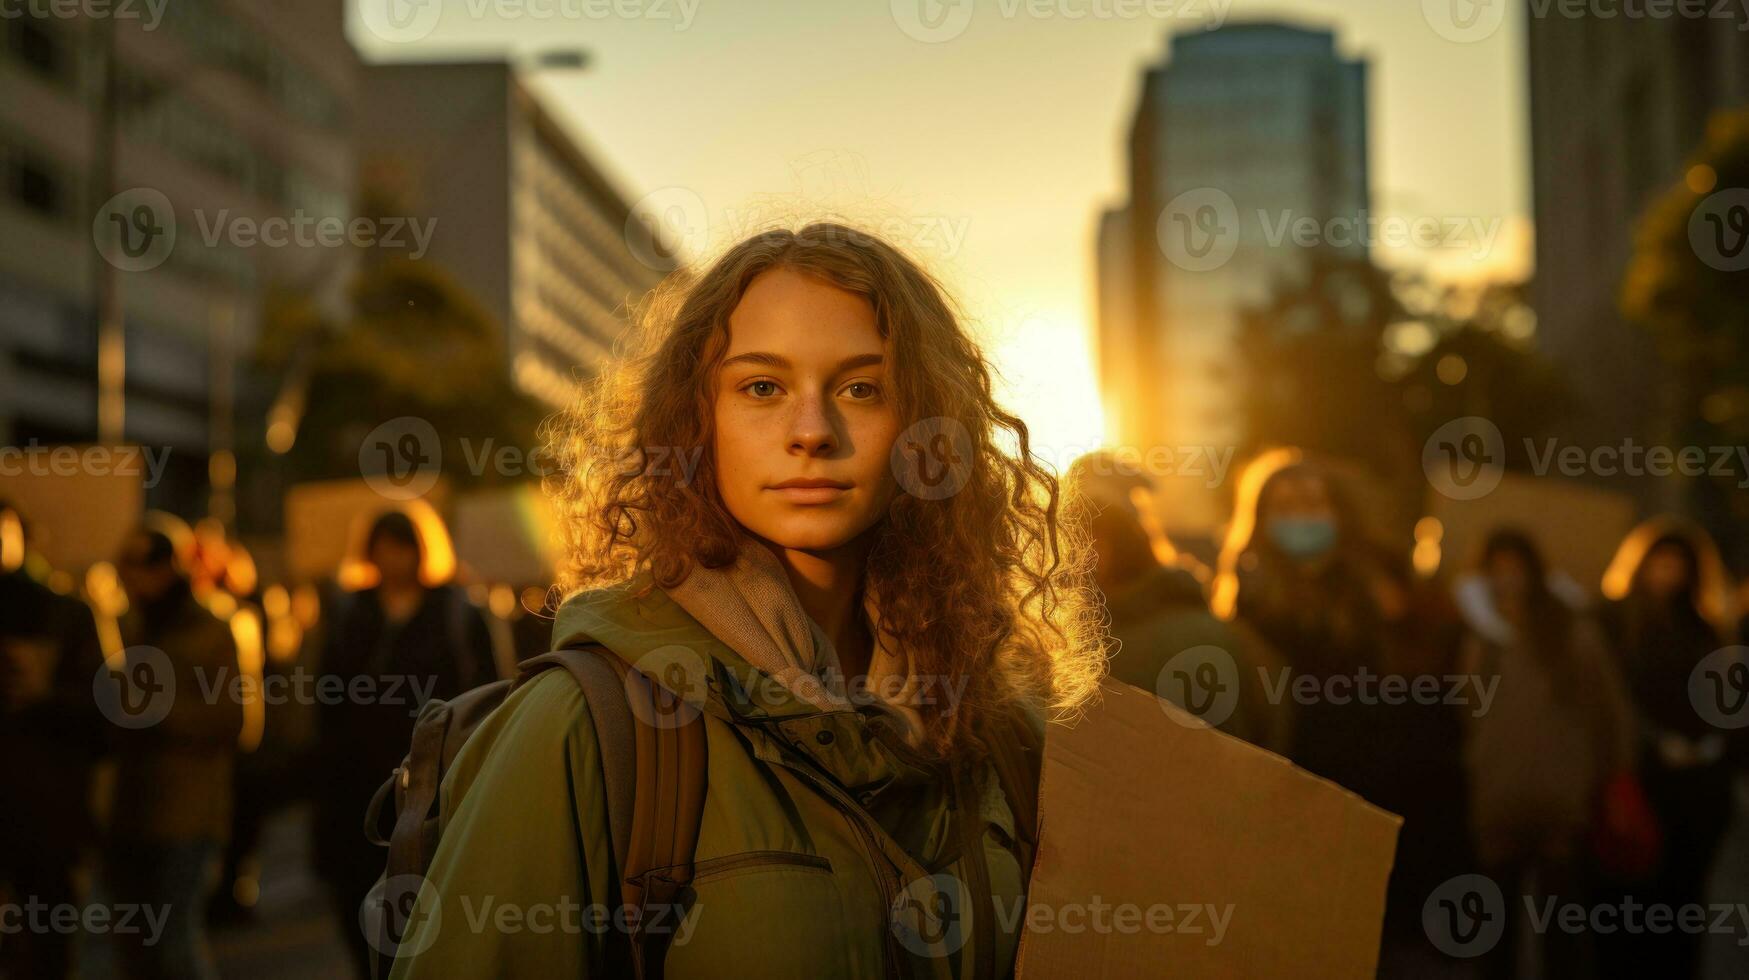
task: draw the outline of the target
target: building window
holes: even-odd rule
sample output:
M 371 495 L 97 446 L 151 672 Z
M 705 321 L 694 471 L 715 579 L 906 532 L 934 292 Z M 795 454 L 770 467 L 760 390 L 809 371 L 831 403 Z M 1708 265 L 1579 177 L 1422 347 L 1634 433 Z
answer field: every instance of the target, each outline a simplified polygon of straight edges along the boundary
M 64 187 L 52 162 L 19 147 L 0 144 L 0 183 L 8 200 L 28 210 L 47 217 L 56 217 L 65 213 L 67 204 Z
M 11 56 L 38 74 L 50 80 L 59 80 L 67 59 L 61 36 L 33 16 L 8 18 L 6 49 Z
M 59 182 L 50 171 L 38 165 L 38 161 L 22 161 L 15 173 L 14 194 L 27 208 L 46 215 L 56 215 L 60 213 L 62 203 Z

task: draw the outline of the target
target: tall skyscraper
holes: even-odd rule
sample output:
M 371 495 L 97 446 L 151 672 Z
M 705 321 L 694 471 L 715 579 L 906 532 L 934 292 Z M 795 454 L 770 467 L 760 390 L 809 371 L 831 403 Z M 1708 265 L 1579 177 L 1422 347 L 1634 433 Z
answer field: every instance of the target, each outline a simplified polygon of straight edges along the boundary
M 1672 16 L 1625 19 L 1551 14 L 1529 17 L 1529 78 L 1536 262 L 1532 298 L 1538 317 L 1539 341 L 1574 390 L 1578 414 L 1565 429 L 1581 445 L 1673 444 L 1683 395 L 1646 329 L 1623 320 L 1617 306 L 1622 274 L 1634 247 L 1634 228 L 1650 200 L 1683 178 L 1685 161 L 1701 142 L 1709 116 L 1720 108 L 1749 106 L 1749 50 L 1742 18 Z M 1678 507 L 1684 490 L 1681 481 L 1637 479 L 1623 474 L 1613 482 L 1652 510 Z
M 1365 62 L 1340 56 L 1332 32 L 1277 23 L 1247 23 L 1172 38 L 1167 61 L 1147 71 L 1131 130 L 1127 250 L 1106 237 L 1113 217 L 1102 219 L 1101 280 L 1126 289 L 1114 266 L 1127 264 L 1130 302 L 1101 303 L 1101 338 L 1105 388 L 1127 416 L 1121 424 L 1127 441 L 1171 447 L 1234 448 L 1245 441 L 1244 372 L 1236 347 L 1242 311 L 1304 276 L 1310 248 L 1327 248 L 1364 257 L 1368 248 L 1360 229 L 1369 205 Z M 1167 484 L 1174 524 L 1204 529 L 1218 520 L 1222 501 L 1198 478 Z

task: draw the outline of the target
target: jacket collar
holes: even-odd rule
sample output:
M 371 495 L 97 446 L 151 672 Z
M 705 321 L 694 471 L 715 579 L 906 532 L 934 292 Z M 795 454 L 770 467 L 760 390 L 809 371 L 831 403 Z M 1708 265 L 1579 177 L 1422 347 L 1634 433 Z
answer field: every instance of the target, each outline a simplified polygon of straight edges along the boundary
M 760 734 L 754 745 L 756 755 L 766 762 L 782 763 L 786 747 L 805 756 L 866 805 L 888 784 L 939 779 L 940 771 L 907 744 L 891 713 L 874 704 L 825 710 L 801 699 L 776 679 L 755 668 L 690 615 L 643 571 L 625 582 L 571 596 L 557 612 L 552 647 L 599 643 L 697 708 L 739 728 Z

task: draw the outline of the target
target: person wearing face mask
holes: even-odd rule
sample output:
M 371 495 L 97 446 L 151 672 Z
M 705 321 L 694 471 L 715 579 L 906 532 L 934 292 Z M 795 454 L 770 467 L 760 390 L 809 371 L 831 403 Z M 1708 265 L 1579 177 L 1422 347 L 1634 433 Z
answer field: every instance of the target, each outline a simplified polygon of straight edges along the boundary
M 1289 666 L 1291 691 L 1300 677 L 1316 680 L 1316 696 L 1296 700 L 1294 731 L 1286 753 L 1297 765 L 1371 798 L 1376 769 L 1371 763 L 1373 706 L 1341 693 L 1353 690 L 1363 671 L 1378 672 L 1385 627 L 1374 589 L 1381 574 L 1354 524 L 1347 500 L 1320 468 L 1293 455 L 1285 465 L 1264 459 L 1249 468 L 1241 481 L 1239 503 L 1220 560 L 1212 603 L 1216 615 L 1243 623 L 1261 636 Z
M 1733 813 L 1733 760 L 1727 756 L 1727 730 L 1715 724 L 1730 709 L 1733 690 L 1691 689 L 1692 677 L 1703 659 L 1734 642 L 1725 572 L 1711 538 L 1700 528 L 1680 519 L 1661 517 L 1644 522 L 1624 539 L 1604 577 L 1603 591 L 1610 600 L 1602 614 L 1618 662 L 1630 689 L 1639 730 L 1639 769 L 1649 802 L 1663 831 L 1663 848 L 1657 866 L 1644 876 L 1613 880 L 1616 890 L 1644 903 L 1661 903 L 1676 907 L 1703 901 L 1706 880 Z M 1695 976 L 1699 941 L 1694 934 L 1675 932 L 1612 937 L 1605 941 L 1611 976 L 1634 976 L 1655 965 L 1661 976 Z M 1696 692 L 1703 699 L 1722 697 L 1724 706 L 1693 701 Z M 1717 708 L 1719 715 L 1708 719 L 1701 707 Z
M 1469 779 L 1471 824 L 1477 857 L 1486 874 L 1499 884 L 1509 910 L 1505 936 L 1489 954 L 1490 975 L 1511 977 L 1521 960 L 1520 943 L 1535 943 L 1535 957 L 1562 975 L 1579 975 L 1591 958 L 1587 937 L 1552 928 L 1530 938 L 1519 918 L 1526 897 L 1570 896 L 1583 884 L 1582 871 L 1597 825 L 1620 826 L 1632 818 L 1611 810 L 1631 769 L 1632 722 L 1625 691 L 1596 624 L 1584 611 L 1586 596 L 1570 578 L 1547 570 L 1539 548 L 1525 532 L 1507 528 L 1494 531 L 1485 541 L 1477 571 L 1455 583 L 1455 596 L 1467 629 L 1460 660 L 1460 670 L 1495 686 L 1489 709 L 1469 716 L 1464 759 Z
M 1428 941 L 1421 910 L 1429 887 L 1469 868 L 1458 743 L 1459 724 L 1450 706 L 1376 696 L 1385 676 L 1443 675 L 1443 662 L 1450 658 L 1449 618 L 1414 581 L 1405 557 L 1391 556 L 1361 534 L 1346 494 L 1321 466 L 1293 450 L 1277 450 L 1255 459 L 1240 477 L 1234 517 L 1221 556 L 1211 602 L 1214 612 L 1260 634 L 1289 670 L 1271 676 L 1264 687 L 1291 706 L 1295 722 L 1286 755 L 1299 765 L 1405 818 L 1387 891 L 1379 976 L 1424 976 L 1428 963 L 1448 963 Z

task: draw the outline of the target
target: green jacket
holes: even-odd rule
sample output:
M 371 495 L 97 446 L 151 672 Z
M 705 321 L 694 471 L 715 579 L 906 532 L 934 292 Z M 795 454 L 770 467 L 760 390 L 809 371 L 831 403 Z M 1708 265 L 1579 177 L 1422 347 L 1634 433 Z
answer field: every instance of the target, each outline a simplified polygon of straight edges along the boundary
M 708 790 L 695 858 L 694 901 L 677 926 L 666 959 L 666 977 L 858 978 L 968 976 L 978 944 L 994 954 L 994 976 L 1012 976 L 1026 888 L 1011 812 L 990 764 L 964 774 L 965 799 L 977 799 L 975 825 L 959 822 L 954 778 L 910 752 L 884 717 L 870 709 L 823 711 L 800 700 L 716 639 L 659 588 L 638 599 L 644 576 L 618 586 L 577 595 L 562 607 L 555 622 L 555 647 L 585 640 L 601 643 L 632 663 L 649 652 L 683 647 L 698 657 L 709 683 L 702 705 L 709 753 Z M 619 906 L 597 744 L 582 692 L 563 671 L 550 671 L 518 690 L 477 729 L 454 761 L 439 796 L 444 830 L 391 977 L 606 977 L 609 944 L 623 942 L 600 912 Z M 994 908 L 973 908 L 953 886 L 986 874 Z M 918 907 L 939 909 L 942 894 L 957 912 L 919 920 Z M 983 862 L 967 861 L 966 838 L 978 840 Z M 1027 715 L 1042 730 L 1042 714 Z

